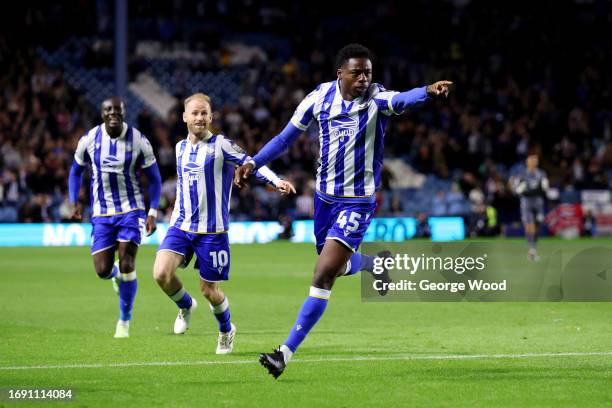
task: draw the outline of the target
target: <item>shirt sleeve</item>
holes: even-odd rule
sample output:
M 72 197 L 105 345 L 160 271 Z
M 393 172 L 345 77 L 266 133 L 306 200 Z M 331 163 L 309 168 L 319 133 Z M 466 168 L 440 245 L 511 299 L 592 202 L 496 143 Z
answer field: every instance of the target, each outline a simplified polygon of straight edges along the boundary
M 82 177 L 85 167 L 78 164 L 75 159 L 72 165 L 69 175 L 68 190 L 69 188 L 69 201 L 73 204 L 77 202 L 80 188 L 81 187 Z
M 268 142 L 253 158 L 258 167 L 266 164 L 275 159 L 288 149 L 288 148 L 299 136 L 303 131 L 295 126 L 292 122 L 289 122 L 282 131 Z
M 405 112 L 409 108 L 413 106 L 424 102 L 428 100 L 426 89 L 426 86 L 415 88 L 409 91 L 401 92 L 387 90 L 383 87 L 379 85 L 379 92 L 375 95 L 374 99 L 380 111 L 387 116 L 394 115 L 399 115 Z
M 153 209 L 157 209 L 159 205 L 161 189 L 161 176 L 157 165 L 158 164 L 154 163 L 150 166 L 143 169 L 148 179 L 149 183 L 149 192 L 150 206 L 149 208 Z
M 156 163 L 156 159 L 153 150 L 152 146 L 148 140 L 145 136 L 141 134 L 139 140 L 140 148 L 142 156 L 142 169 L 149 167 L 155 163 Z
M 266 166 L 261 166 L 263 167 L 258 168 L 255 174 L 256 178 L 262 181 L 273 185 L 277 187 L 281 180 L 276 173 Z
M 221 145 L 225 161 L 235 165 L 241 165 L 250 158 L 243 149 L 234 142 L 224 137 L 222 140 Z M 264 182 L 269 183 L 275 186 L 278 186 L 278 182 L 281 180 L 272 170 L 265 166 L 261 166 L 255 173 L 256 178 Z
M 85 166 L 86 162 L 90 161 L 87 149 L 91 140 L 90 134 L 85 134 L 87 135 L 82 136 L 79 141 L 74 155 L 74 161 L 80 166 Z
M 314 107 L 318 98 L 319 94 L 320 87 L 318 87 L 305 97 L 298 106 L 295 111 L 290 121 L 294 126 L 303 131 L 305 131 L 313 120 L 314 118 L 313 111 L 314 113 Z
M 244 149 L 243 149 L 230 139 L 223 137 L 221 144 L 221 148 L 224 156 L 224 160 L 235 165 L 240 166 L 246 161 L 248 157 Z

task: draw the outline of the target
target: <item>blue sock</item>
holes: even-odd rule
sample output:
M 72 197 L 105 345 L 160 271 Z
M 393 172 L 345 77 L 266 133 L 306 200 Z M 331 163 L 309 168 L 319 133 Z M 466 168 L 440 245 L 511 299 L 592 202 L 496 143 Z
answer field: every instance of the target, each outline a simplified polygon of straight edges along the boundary
M 295 323 L 289 334 L 288 338 L 284 343 L 291 351 L 293 354 L 325 311 L 331 291 L 310 286 L 310 295 L 306 299 L 302 306 Z
M 131 321 L 133 304 L 136 293 L 138 284 L 137 281 L 136 271 L 126 274 L 120 274 L 119 293 L 120 302 L 119 300 L 120 312 L 120 320 L 127 321 Z
M 221 303 L 217 305 L 210 305 L 212 311 L 214 315 L 218 322 L 220 332 L 227 332 L 231 331 L 230 313 L 229 308 L 229 302 L 226 296 Z
M 347 264 L 347 272 L 343 275 L 352 275 L 357 273 L 363 270 L 372 271 L 374 266 L 374 257 L 356 252 L 351 256 L 351 257 Z
M 187 309 L 191 307 L 192 305 L 192 299 L 188 292 L 182 287 L 181 289 L 174 294 L 169 297 L 176 303 L 179 308 L 183 309 Z

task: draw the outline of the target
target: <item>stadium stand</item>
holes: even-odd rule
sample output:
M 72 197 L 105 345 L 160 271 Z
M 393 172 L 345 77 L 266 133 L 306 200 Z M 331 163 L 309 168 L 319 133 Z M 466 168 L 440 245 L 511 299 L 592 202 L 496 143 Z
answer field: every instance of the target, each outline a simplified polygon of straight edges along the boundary
M 465 217 L 472 235 L 504 233 L 506 226 L 519 222 L 517 197 L 509 190 L 508 179 L 522 168 L 527 151 L 537 151 L 553 185 L 549 205 L 582 202 L 583 191 L 609 189 L 612 181 L 612 81 L 609 71 L 611 52 L 596 34 L 605 23 L 591 2 L 565 2 L 557 6 L 555 19 L 548 19 L 545 7 L 522 10 L 520 5 L 501 4 L 482 6 L 478 1 L 414 2 L 410 6 L 427 13 L 437 13 L 449 25 L 432 36 L 418 35 L 429 30 L 399 11 L 395 1 L 342 12 L 360 23 L 369 35 L 363 39 L 333 16 L 338 6 L 330 4 L 325 16 L 319 8 L 300 3 L 288 8 L 274 2 L 203 2 L 192 0 L 175 9 L 160 1 L 130 2 L 130 56 L 129 74 L 132 85 L 125 98 L 129 121 L 142 130 L 153 143 L 164 181 L 161 218 L 168 219 L 174 194 L 173 145 L 185 136 L 180 101 L 191 92 L 202 91 L 212 95 L 216 118 L 213 126 L 254 153 L 286 123 L 298 101 L 320 82 L 334 79 L 333 58 L 336 50 L 350 40 L 361 41 L 376 51 L 375 80 L 389 88 L 402 90 L 448 77 L 457 84 L 449 101 L 392 119 L 386 141 L 386 164 L 379 196 L 379 216 L 456 215 Z M 66 179 L 76 142 L 86 129 L 98 122 L 97 108 L 102 100 L 113 93 L 112 12 L 96 1 L 30 7 L 15 11 L 15 23 L 50 34 L 42 41 L 25 36 L 19 40 L 23 47 L 8 46 L 17 39 L 0 36 L 1 83 L 0 106 L 0 222 L 67 221 Z M 258 183 L 233 194 L 231 207 L 234 220 L 267 220 L 282 217 L 308 217 L 317 150 L 316 129 L 310 129 L 272 167 L 298 184 L 298 196 L 282 201 Z M 475 226 L 483 217 L 488 221 L 494 213 L 496 225 L 485 232 Z M 74 14 L 73 6 L 98 15 L 96 20 Z M 315 18 L 321 23 L 315 30 L 305 24 Z M 572 30 L 551 29 L 560 25 L 576 27 Z M 512 30 L 495 30 L 495 24 Z

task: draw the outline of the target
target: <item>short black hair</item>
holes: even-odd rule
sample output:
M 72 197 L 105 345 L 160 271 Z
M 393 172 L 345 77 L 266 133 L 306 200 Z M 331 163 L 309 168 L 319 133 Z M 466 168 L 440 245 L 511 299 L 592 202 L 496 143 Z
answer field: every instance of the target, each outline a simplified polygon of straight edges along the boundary
M 355 43 L 351 43 L 343 47 L 338 53 L 336 57 L 336 61 L 335 65 L 337 69 L 341 68 L 349 59 L 354 58 L 365 58 L 373 60 L 373 55 L 371 51 L 366 47 L 360 44 Z

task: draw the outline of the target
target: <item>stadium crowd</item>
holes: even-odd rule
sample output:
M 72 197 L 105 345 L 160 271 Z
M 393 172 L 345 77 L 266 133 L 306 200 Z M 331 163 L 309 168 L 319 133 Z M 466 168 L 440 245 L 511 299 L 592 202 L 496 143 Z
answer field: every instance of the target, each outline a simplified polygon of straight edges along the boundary
M 399 12 L 397 3 L 387 2 L 360 11 L 322 10 L 297 3 L 288 10 L 279 5 L 248 1 L 248 8 L 234 9 L 231 2 L 184 1 L 182 7 L 165 11 L 166 20 L 155 20 L 157 1 L 139 2 L 130 13 L 140 16 L 134 30 L 146 30 L 151 39 L 168 42 L 181 41 L 210 53 L 205 69 L 222 70 L 227 64 L 220 35 L 212 35 L 214 26 L 245 34 L 265 31 L 271 37 L 290 38 L 286 47 L 260 42 L 267 58 L 255 56 L 242 67 L 248 72 L 237 104 L 215 105 L 215 127 L 253 154 L 282 129 L 300 100 L 320 82 L 336 79 L 332 61 L 336 50 L 349 41 L 360 41 L 380 56 L 374 62 L 374 81 L 400 91 L 448 77 L 456 83 L 451 98 L 392 119 L 385 142 L 385 156 L 402 160 L 418 173 L 450 182 L 450 188 L 434 192 L 428 213 L 414 213 L 397 187 L 404 175 L 385 168 L 379 199 L 379 215 L 413 215 L 421 220 L 428 215 L 463 215 L 478 233 L 498 233 L 497 225 L 518 220 L 518 202 L 507 181 L 522 165 L 528 152 L 537 151 L 561 202 L 576 200 L 576 190 L 587 188 L 607 189 L 611 185 L 608 175 L 612 166 L 612 78 L 609 71 L 611 51 L 604 41 L 594 39 L 603 22 L 594 3 L 562 3 L 555 12 L 557 19 L 549 19 L 545 8 L 522 10 L 516 7 L 459 0 L 432 4 L 421 1 L 410 5 L 445 25 L 428 36 L 427 19 L 412 19 Z M 31 44 L 19 50 L 9 46 L 9 38 L 0 37 L 0 155 L 0 222 L 68 221 L 67 174 L 77 142 L 87 129 L 100 122 L 98 109 L 65 81 L 61 70 L 45 64 Z M 233 193 L 231 213 L 234 219 L 264 220 L 310 218 L 318 149 L 317 129 L 311 128 L 271 167 L 298 186 L 298 195 L 284 201 L 258 183 Z M 161 220 L 169 219 L 175 192 L 174 144 L 185 135 L 180 102 L 164 120 L 143 109 L 135 124 L 153 144 L 162 175 Z M 105 35 L 112 25 L 97 24 L 95 33 L 78 33 L 88 28 L 82 23 L 76 34 Z M 133 77 L 147 65 L 133 60 L 129 71 Z M 38 16 L 35 24 L 56 24 L 52 17 Z M 216 25 L 188 25 L 210 17 Z M 316 18 L 320 23 L 314 33 L 306 27 Z M 453 204 L 463 201 L 470 203 L 468 212 Z M 360 33 L 345 21 L 360 21 Z M 178 100 L 186 96 L 182 89 L 175 91 Z M 197 40 L 208 32 L 210 41 Z M 574 27 L 572 31 L 560 29 L 562 25 Z

